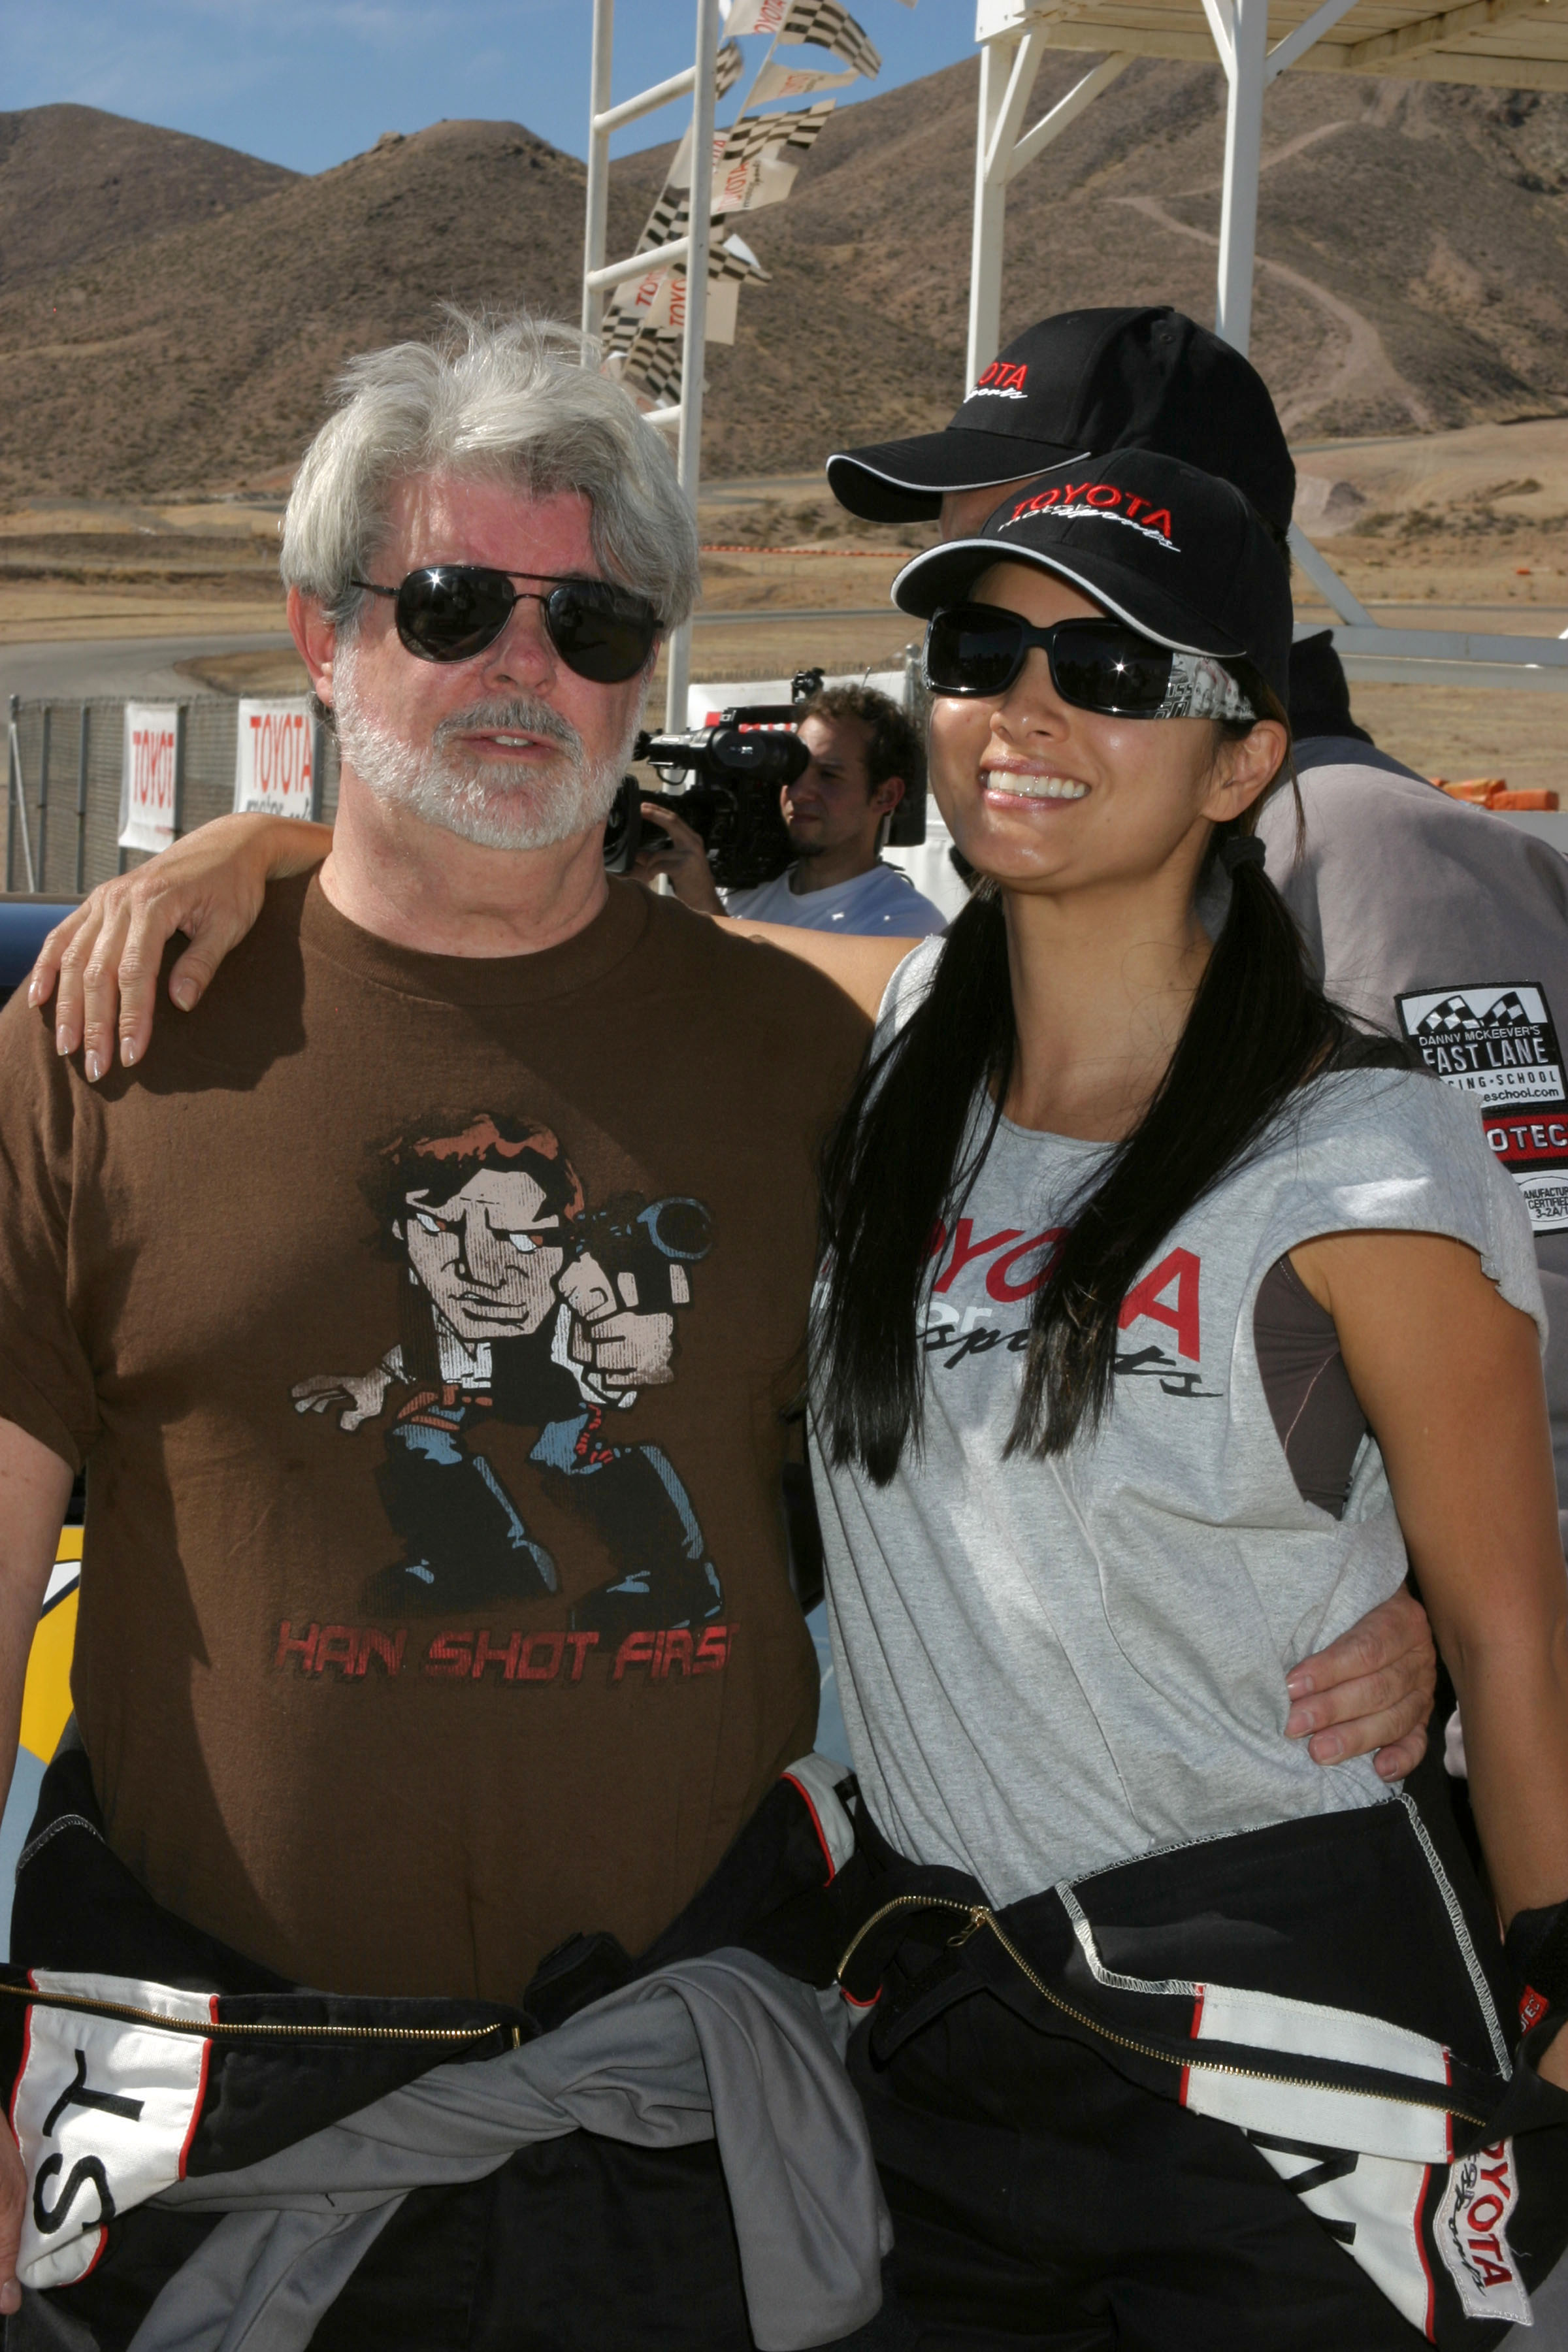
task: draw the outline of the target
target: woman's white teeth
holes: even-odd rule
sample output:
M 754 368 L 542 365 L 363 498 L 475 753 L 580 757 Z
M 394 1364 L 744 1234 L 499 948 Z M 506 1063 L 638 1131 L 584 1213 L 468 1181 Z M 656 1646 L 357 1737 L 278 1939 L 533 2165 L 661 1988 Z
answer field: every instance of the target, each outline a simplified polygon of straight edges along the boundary
M 1043 776 L 1003 770 L 995 774 L 995 788 L 1022 796 L 1076 801 L 1087 796 L 1090 787 L 1081 782 L 1054 775 Z

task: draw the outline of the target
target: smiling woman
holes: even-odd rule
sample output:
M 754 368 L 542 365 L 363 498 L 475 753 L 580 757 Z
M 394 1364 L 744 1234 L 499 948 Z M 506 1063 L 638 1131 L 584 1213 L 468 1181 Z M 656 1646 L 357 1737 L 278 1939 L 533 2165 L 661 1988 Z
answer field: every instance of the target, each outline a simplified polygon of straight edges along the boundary
M 1544 1320 L 1527 1221 L 1468 1103 L 1352 1031 L 1319 992 L 1252 831 L 1262 800 L 1288 784 L 1289 579 L 1267 530 L 1234 488 L 1150 452 L 1119 451 L 1090 482 L 1051 476 L 904 570 L 895 601 L 928 620 L 931 789 L 981 887 L 947 933 L 902 962 L 885 998 L 871 1059 L 826 1158 L 826 1255 L 814 1318 L 813 1436 L 843 1717 L 880 1848 L 870 1916 L 841 1973 L 856 2000 L 884 1999 L 850 2053 L 896 2214 L 900 2285 L 916 2308 L 963 2308 L 966 2345 L 1016 2343 L 1049 2278 L 1052 2342 L 1289 2347 L 1460 2343 L 1473 2316 L 1518 2318 L 1568 2233 L 1568 2061 L 1555 2031 L 1568 2007 L 1568 1969 L 1525 2011 L 1527 2063 L 1511 2069 L 1513 1999 L 1494 1916 L 1449 1833 L 1360 1762 L 1326 1777 L 1278 1733 L 1279 1670 L 1302 1633 L 1321 1641 L 1416 1574 L 1485 1760 L 1471 1779 L 1490 1875 L 1521 1966 L 1552 1932 L 1568 1889 L 1568 1630 L 1539 1351 Z M 1512 2132 L 1510 2225 L 1489 2284 L 1459 2250 L 1467 2153 Z M 1314 1370 L 1286 1402 L 1279 1333 Z

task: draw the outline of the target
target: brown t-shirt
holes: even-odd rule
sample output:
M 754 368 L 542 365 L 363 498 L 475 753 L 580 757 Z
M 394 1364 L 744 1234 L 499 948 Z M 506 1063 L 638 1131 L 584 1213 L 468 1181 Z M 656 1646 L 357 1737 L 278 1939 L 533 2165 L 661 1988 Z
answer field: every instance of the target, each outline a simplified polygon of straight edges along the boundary
M 292 1979 L 340 1990 L 518 1997 L 541 1955 L 574 1931 L 607 1928 L 638 1950 L 697 1890 L 782 1766 L 811 1747 L 816 1696 L 811 1645 L 788 1588 L 778 1495 L 785 1405 L 796 1391 L 816 1236 L 815 1155 L 856 1070 L 867 1026 L 847 998 L 812 971 L 623 882 L 588 929 L 548 952 L 498 961 L 418 957 L 348 924 L 310 881 L 281 884 L 193 1016 L 163 1014 L 144 1064 L 89 1088 L 18 994 L 0 1020 L 0 1412 L 89 1475 L 74 1702 L 113 1847 L 160 1902 Z

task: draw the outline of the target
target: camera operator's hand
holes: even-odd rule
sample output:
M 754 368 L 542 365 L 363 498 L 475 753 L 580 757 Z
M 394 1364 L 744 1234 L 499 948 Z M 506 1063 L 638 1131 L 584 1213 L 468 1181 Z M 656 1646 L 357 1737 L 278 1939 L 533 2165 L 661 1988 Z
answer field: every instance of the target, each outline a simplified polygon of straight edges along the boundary
M 648 882 L 660 874 L 668 877 L 674 895 L 687 907 L 707 915 L 722 916 L 725 910 L 707 861 L 703 842 L 695 831 L 676 815 L 655 803 L 642 803 L 641 811 L 644 824 L 658 827 L 667 837 L 640 849 L 633 869 L 637 878 Z

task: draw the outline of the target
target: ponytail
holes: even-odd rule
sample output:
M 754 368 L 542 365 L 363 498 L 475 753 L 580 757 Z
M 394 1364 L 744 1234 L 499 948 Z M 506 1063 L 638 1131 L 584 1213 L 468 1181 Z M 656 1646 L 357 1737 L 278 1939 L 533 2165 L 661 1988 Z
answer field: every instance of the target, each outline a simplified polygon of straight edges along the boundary
M 879 1486 L 889 1482 L 905 1448 L 922 1444 L 921 1321 L 936 1247 L 955 1225 L 993 1139 L 1014 1070 L 1016 1037 L 1001 892 L 985 882 L 948 930 L 929 993 L 900 1032 L 866 1070 L 828 1146 L 824 1169 L 825 1238 L 831 1263 L 814 1320 L 822 1432 L 833 1461 L 859 1461 Z M 1258 1141 L 1295 1090 L 1332 1059 L 1346 1026 L 1313 982 L 1293 919 L 1255 856 L 1231 861 L 1230 907 L 1166 1072 L 1137 1126 L 1120 1145 L 1077 1210 L 1033 1300 L 1022 1391 L 1005 1451 L 1043 1458 L 1066 1451 L 1082 1427 L 1096 1427 L 1111 1402 L 1122 1302 L 1173 1227 Z M 1258 803 L 1211 843 L 1211 860 L 1252 832 Z M 1255 709 L 1284 718 L 1259 679 L 1243 676 Z M 1225 737 L 1246 735 L 1250 722 L 1221 722 Z

